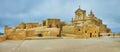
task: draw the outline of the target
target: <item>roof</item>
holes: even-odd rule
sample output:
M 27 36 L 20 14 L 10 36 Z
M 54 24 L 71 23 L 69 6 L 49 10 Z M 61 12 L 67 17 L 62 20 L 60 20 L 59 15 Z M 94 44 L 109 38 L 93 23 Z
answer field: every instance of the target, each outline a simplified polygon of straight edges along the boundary
M 82 11 L 84 12 L 87 11 L 80 8 L 78 8 L 75 12 L 75 13 L 79 11 Z

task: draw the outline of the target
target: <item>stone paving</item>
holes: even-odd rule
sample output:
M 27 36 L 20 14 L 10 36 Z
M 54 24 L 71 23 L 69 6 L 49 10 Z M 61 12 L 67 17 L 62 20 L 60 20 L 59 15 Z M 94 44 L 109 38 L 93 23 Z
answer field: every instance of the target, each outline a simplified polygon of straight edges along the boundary
M 105 40 L 101 39 L 56 39 L 52 40 L 9 40 L 1 42 L 0 43 L 0 52 L 120 52 L 120 39 L 115 40 L 111 40 L 105 39 L 107 40 L 103 39 Z

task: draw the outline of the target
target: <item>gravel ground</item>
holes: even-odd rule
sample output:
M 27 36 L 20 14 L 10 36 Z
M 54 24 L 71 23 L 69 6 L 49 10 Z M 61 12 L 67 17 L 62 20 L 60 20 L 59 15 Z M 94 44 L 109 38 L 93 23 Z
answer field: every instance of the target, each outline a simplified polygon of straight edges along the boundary
M 1 42 L 0 43 L 0 52 L 120 52 L 120 38 L 116 39 L 106 38 L 108 39 L 102 39 L 104 38 L 100 39 L 98 38 L 96 39 L 62 39 L 46 40 L 26 40 L 22 41 L 24 40 L 20 40 L 14 41 L 16 40 L 9 40 Z

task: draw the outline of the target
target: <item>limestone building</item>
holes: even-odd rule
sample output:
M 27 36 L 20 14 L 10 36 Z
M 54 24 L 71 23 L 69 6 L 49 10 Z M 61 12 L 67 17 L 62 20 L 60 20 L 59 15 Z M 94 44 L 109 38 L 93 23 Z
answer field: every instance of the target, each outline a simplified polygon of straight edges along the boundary
M 4 27 L 4 35 L 6 35 L 6 39 L 19 40 L 19 39 L 22 40 L 26 39 L 28 37 L 44 37 L 49 36 L 53 37 L 52 36 L 56 37 L 61 34 L 61 36 L 63 36 L 75 38 L 90 38 L 104 36 L 112 35 L 112 33 L 110 29 L 104 24 L 103 24 L 101 19 L 97 18 L 93 13 L 91 10 L 90 13 L 87 17 L 86 12 L 87 11 L 80 8 L 78 8 L 75 12 L 75 17 L 71 19 L 71 24 L 67 24 L 64 22 L 60 21 L 60 19 L 50 18 L 42 21 L 42 24 L 36 23 L 25 23 L 23 22 L 16 26 L 12 28 L 11 28 L 7 26 Z M 62 25 L 63 24 L 65 25 Z
M 75 16 L 73 19 L 72 17 L 71 24 L 70 26 L 64 26 L 63 29 L 63 35 L 68 36 L 74 37 L 73 36 L 77 38 L 88 38 L 97 37 L 104 36 L 99 34 L 102 33 L 104 34 L 107 36 L 108 35 L 112 35 L 112 33 L 110 29 L 104 24 L 101 22 L 103 21 L 96 17 L 95 16 L 91 10 L 90 13 L 87 17 L 86 12 L 86 10 L 81 10 L 83 9 L 79 8 L 75 11 Z M 70 28 L 69 29 L 69 30 L 66 29 Z M 104 33 L 109 33 L 107 34 Z

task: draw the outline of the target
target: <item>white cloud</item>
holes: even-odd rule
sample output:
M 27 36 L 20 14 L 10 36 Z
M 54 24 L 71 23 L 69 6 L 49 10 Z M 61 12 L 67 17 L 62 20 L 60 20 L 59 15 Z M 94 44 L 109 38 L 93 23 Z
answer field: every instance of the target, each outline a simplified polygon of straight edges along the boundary
M 4 24 L 11 26 L 12 26 L 16 25 L 22 21 L 25 22 L 42 22 L 40 21 L 46 18 L 56 18 L 54 17 L 60 18 L 60 19 L 65 21 L 70 22 L 71 18 L 74 17 L 74 13 L 76 9 L 77 9 L 80 4 L 81 6 L 81 8 L 86 9 L 87 13 L 88 14 L 91 9 L 92 9 L 94 13 L 96 16 L 97 17 L 103 20 L 103 23 L 107 24 L 110 28 L 114 29 L 115 28 L 120 28 L 118 24 L 120 23 L 120 21 L 115 19 L 120 19 L 119 17 L 120 17 L 119 13 L 120 13 L 119 11 L 120 7 L 118 7 L 119 5 L 119 0 L 19 0 L 21 1 L 15 0 L 10 1 L 6 0 L 1 0 L 0 3 L 0 19 L 3 19 L 0 22 L 3 22 L 0 24 L 6 25 Z M 110 22 L 112 23 L 109 23 Z

